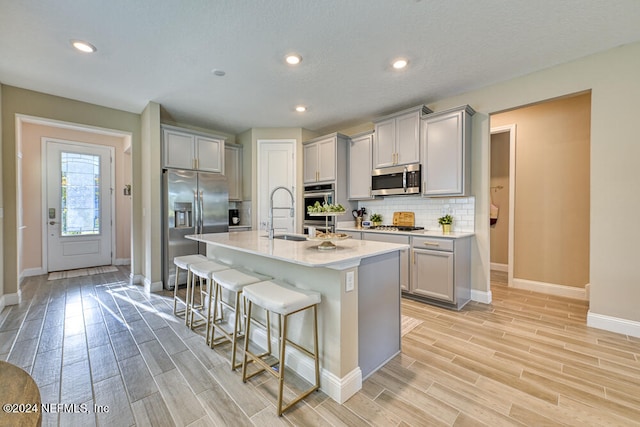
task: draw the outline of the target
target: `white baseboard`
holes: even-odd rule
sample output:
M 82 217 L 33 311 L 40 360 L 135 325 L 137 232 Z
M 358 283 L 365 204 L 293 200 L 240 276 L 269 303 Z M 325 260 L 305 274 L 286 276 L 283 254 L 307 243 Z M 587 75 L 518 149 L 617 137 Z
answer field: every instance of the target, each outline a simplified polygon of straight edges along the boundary
M 28 277 L 43 275 L 47 274 L 47 271 L 41 267 L 36 267 L 38 268 L 31 268 L 23 270 L 20 276 L 20 280 L 21 282 L 23 278 Z
M 587 326 L 635 337 L 640 338 L 640 322 L 599 314 L 593 312 L 589 310 L 587 317 Z
M 530 290 L 531 291 L 555 295 L 574 299 L 587 300 L 587 295 L 585 288 L 581 288 L 547 283 L 513 278 L 513 288 Z
M 144 283 L 144 277 L 143 275 L 130 273 L 130 276 L 129 276 L 133 284 L 139 285 L 143 285 Z
M 148 278 L 144 278 L 144 286 L 145 292 L 149 293 L 154 292 L 158 292 L 162 291 L 163 287 L 163 285 L 162 281 L 155 282 L 151 282 Z
M 20 300 L 19 294 L 15 293 L 10 293 L 12 294 L 5 294 L 1 296 L 0 297 L 0 311 L 6 307 L 6 306 L 15 305 L 19 304 Z
M 492 301 L 492 295 L 491 291 L 483 291 L 471 289 L 471 292 L 470 297 L 472 301 L 474 301 L 486 304 L 490 304 Z
M 122 258 L 118 259 L 115 259 L 114 261 L 114 265 L 130 265 L 131 263 L 131 259 L 129 258 Z
M 504 272 L 508 272 L 508 264 L 492 263 L 490 263 L 490 269 L 493 270 Z

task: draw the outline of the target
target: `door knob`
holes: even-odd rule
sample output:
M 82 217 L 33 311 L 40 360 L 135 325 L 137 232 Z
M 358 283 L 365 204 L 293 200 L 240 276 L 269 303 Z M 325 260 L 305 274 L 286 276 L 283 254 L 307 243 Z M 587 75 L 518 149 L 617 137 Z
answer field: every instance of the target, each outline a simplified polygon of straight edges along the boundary
M 59 222 L 54 221 L 51 221 L 50 220 L 49 225 L 54 225 L 58 223 Z

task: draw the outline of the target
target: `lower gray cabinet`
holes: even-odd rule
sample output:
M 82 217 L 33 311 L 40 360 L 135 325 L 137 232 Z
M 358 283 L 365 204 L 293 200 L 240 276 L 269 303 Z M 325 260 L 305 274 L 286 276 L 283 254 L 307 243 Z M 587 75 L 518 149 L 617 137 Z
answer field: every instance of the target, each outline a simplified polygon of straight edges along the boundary
M 413 237 L 412 246 L 412 276 L 411 287 L 407 295 L 426 298 L 431 302 L 451 308 L 460 309 L 470 300 L 470 239 L 466 238 L 456 239 L 450 239 L 426 237 Z

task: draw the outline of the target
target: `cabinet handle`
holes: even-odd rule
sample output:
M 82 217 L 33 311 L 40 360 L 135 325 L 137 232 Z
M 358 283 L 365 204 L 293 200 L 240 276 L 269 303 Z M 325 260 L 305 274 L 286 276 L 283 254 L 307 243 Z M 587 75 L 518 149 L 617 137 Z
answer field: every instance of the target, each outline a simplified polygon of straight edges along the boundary
M 437 242 L 432 242 L 426 241 L 425 240 L 424 245 L 431 246 L 438 246 L 441 244 Z

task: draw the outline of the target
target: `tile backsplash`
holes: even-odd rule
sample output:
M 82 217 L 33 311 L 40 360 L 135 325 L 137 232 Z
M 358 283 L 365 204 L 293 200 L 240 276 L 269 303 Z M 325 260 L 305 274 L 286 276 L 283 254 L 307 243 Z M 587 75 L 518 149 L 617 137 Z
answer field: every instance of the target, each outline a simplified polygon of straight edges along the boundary
M 391 224 L 394 211 L 410 211 L 415 213 L 415 220 L 416 226 L 422 226 L 428 229 L 440 228 L 437 219 L 446 214 L 452 215 L 454 219 L 452 230 L 456 231 L 475 232 L 475 197 L 445 198 L 423 198 L 419 196 L 401 196 L 397 197 L 387 197 L 379 199 L 358 202 L 358 208 L 365 207 L 367 212 L 366 219 L 373 213 L 381 214 L 383 218 L 383 224 Z

